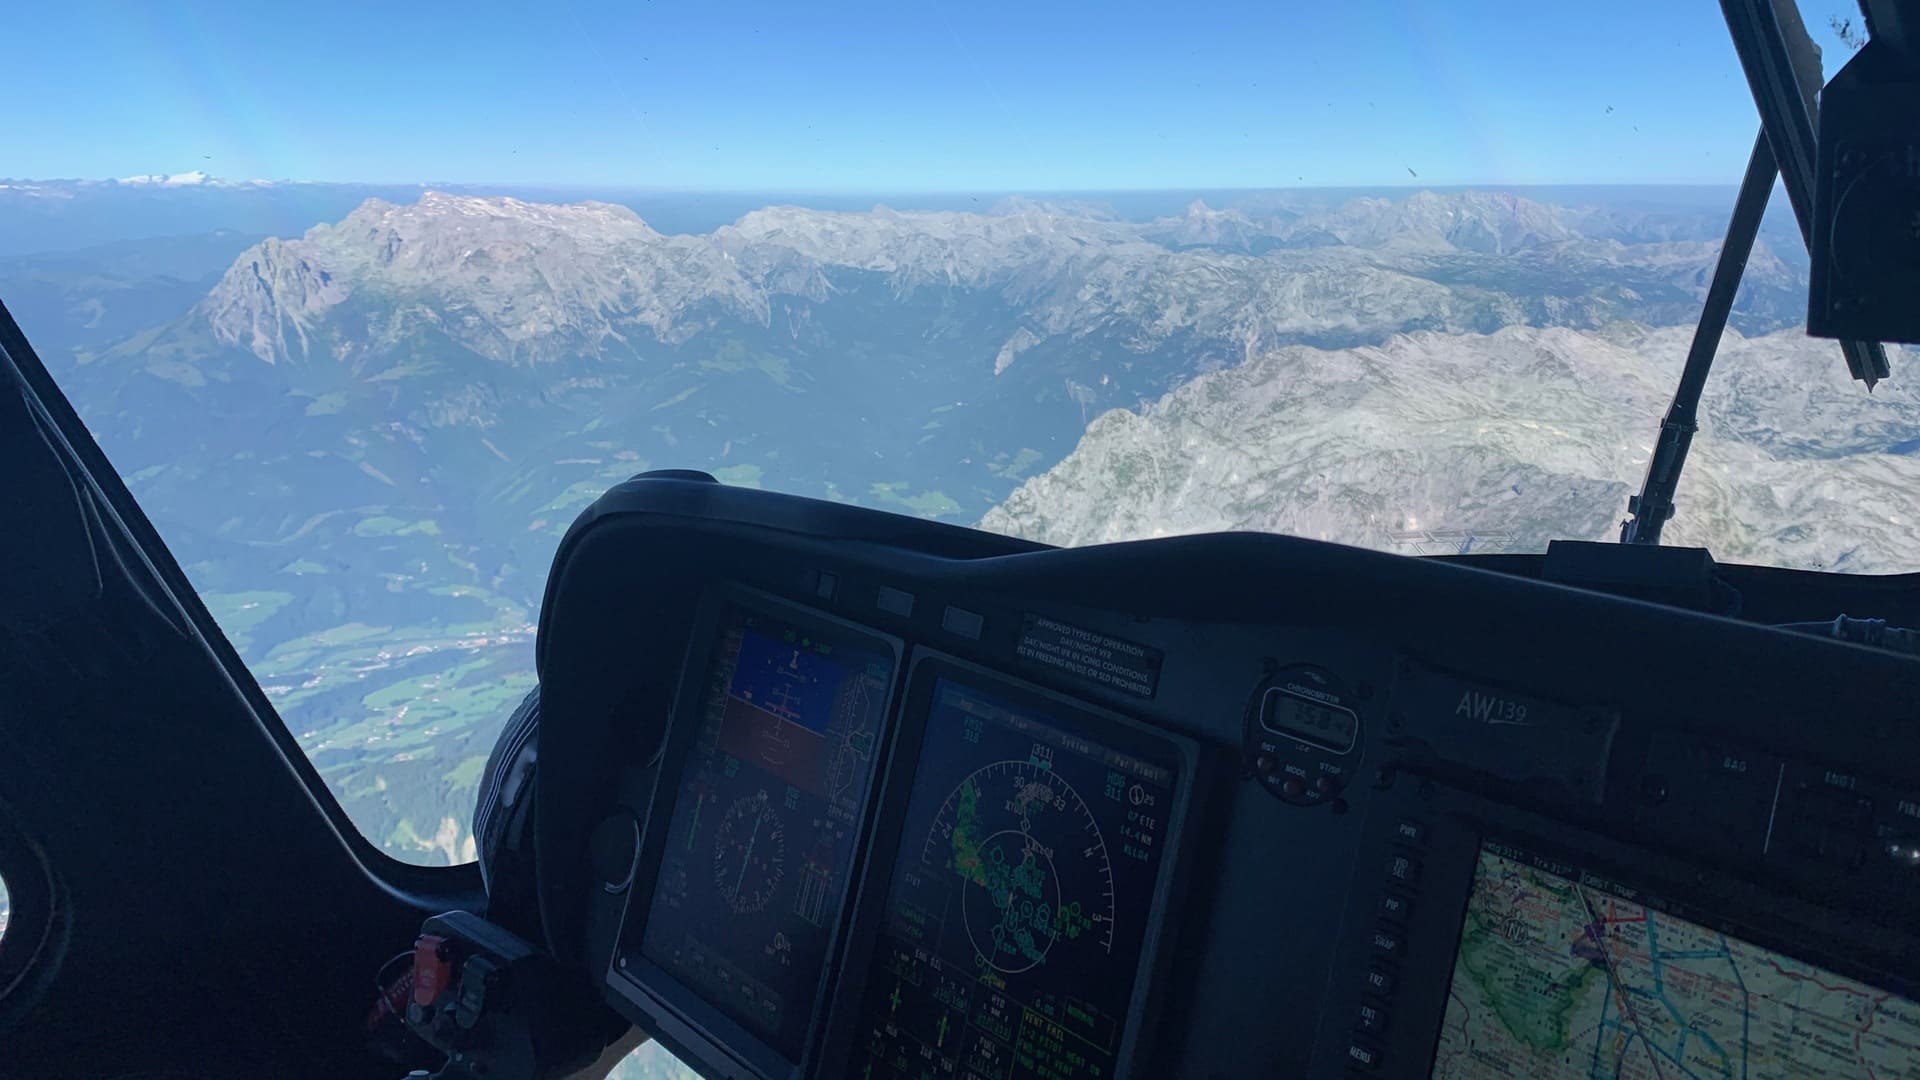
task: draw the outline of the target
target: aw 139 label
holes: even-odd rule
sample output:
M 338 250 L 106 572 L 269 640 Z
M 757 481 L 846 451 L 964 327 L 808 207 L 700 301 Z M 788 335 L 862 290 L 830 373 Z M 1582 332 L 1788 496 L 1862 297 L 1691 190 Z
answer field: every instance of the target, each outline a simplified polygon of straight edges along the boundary
M 1524 725 L 1528 723 L 1528 705 L 1514 699 L 1470 690 L 1462 692 L 1459 703 L 1454 710 L 1455 716 L 1492 724 Z
M 1395 682 L 1392 706 L 1401 723 L 1395 739 L 1409 758 L 1428 757 L 1510 781 L 1558 785 L 1577 798 L 1598 802 L 1601 796 L 1614 735 L 1618 727 L 1618 714 L 1604 709 L 1576 707 L 1489 684 L 1479 679 L 1404 661 Z

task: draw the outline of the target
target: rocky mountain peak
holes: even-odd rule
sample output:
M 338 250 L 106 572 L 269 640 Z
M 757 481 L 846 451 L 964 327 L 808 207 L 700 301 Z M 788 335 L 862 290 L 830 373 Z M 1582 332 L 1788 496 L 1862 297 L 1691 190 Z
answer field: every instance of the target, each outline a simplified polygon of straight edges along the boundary
M 978 365 L 999 370 L 1050 339 L 1100 333 L 1142 352 L 1179 337 L 1219 343 L 1235 356 L 1299 340 L 1365 340 L 1414 326 L 1466 331 L 1524 322 L 1594 326 L 1623 317 L 1663 322 L 1693 315 L 1715 250 L 1700 242 L 1665 241 L 1641 245 L 1581 238 L 1570 213 L 1522 198 L 1498 193 L 1418 193 L 1399 200 L 1357 199 L 1332 209 L 1260 215 L 1197 200 L 1179 215 L 1143 223 L 1080 214 L 1025 200 L 988 213 L 877 208 L 862 213 L 768 206 L 705 235 L 662 235 L 626 207 L 589 202 L 560 205 L 429 191 L 413 203 L 368 200 L 336 223 L 249 249 L 196 311 L 218 341 L 274 363 L 311 352 L 314 328 L 325 313 L 357 297 L 379 318 L 375 350 L 425 334 L 444 336 L 481 357 L 508 363 L 538 363 L 632 349 L 649 339 L 676 344 L 729 316 L 767 327 L 781 298 L 822 303 L 860 274 L 882 275 L 897 296 L 932 287 L 992 295 L 1021 310 L 1020 326 L 982 349 Z M 1794 271 L 1755 268 L 1773 296 L 1799 287 Z M 1527 273 L 1516 279 L 1503 261 L 1524 251 Z M 367 346 L 365 329 L 354 329 L 354 348 Z
M 336 224 L 316 226 L 298 240 L 269 240 L 243 254 L 198 310 L 221 344 L 241 344 L 269 363 L 309 352 L 311 321 L 355 293 L 424 301 L 401 309 L 386 330 L 396 340 L 425 327 L 443 333 L 480 355 L 507 362 L 538 362 L 597 349 L 602 341 L 620 338 L 622 325 L 643 324 L 664 338 L 680 332 L 676 316 L 690 304 L 713 299 L 751 310 L 762 305 L 710 241 L 662 236 L 630 209 L 608 203 L 542 204 L 514 199 L 427 192 L 414 204 L 370 199 Z
M 1356 200 L 1333 214 L 1325 226 L 1348 242 L 1369 246 L 1399 246 L 1432 250 L 1459 250 L 1490 254 L 1503 254 L 1580 237 L 1580 233 L 1563 219 L 1557 209 L 1505 192 L 1456 192 L 1440 193 L 1421 191 L 1399 202 L 1377 199 Z
M 242 347 L 269 364 L 309 352 L 312 329 L 327 311 L 348 297 L 352 287 L 302 242 L 269 238 L 241 255 L 213 290 L 196 307 L 189 318 L 203 320 L 219 343 Z
M 1491 334 L 1412 333 L 1372 346 L 1334 350 L 1294 347 L 1259 354 L 1240 366 L 1199 376 L 1138 411 L 1116 410 L 1095 419 L 1073 454 L 1015 490 L 982 525 L 1052 543 L 1079 544 L 1218 529 L 1272 531 L 1394 550 L 1429 550 L 1437 544 L 1539 550 L 1553 537 L 1612 539 L 1629 495 L 1642 479 L 1655 433 L 1691 337 L 1689 328 L 1618 325 L 1595 330 L 1513 326 Z M 1791 330 L 1750 338 L 1729 332 L 1702 407 L 1702 426 L 1681 484 L 1672 543 L 1706 545 L 1719 557 L 1878 572 L 1910 568 L 1909 524 L 1920 517 L 1920 459 L 1907 451 L 1920 427 L 1920 394 L 1908 386 L 1867 395 L 1849 380 L 1833 344 Z

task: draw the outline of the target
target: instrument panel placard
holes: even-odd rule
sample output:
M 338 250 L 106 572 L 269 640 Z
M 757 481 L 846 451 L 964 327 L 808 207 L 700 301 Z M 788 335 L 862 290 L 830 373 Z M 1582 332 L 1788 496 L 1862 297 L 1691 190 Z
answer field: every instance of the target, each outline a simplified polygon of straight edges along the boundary
M 1025 660 L 1064 672 L 1095 684 L 1147 699 L 1155 695 L 1164 658 L 1160 651 L 1140 643 L 1097 632 L 1049 618 L 1029 614 L 1025 619 L 1015 653 Z

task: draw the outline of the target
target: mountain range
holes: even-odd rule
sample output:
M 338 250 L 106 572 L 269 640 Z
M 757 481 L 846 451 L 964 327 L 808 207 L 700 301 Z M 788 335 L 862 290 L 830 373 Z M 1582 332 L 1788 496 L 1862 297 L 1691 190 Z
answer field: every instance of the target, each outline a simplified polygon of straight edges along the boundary
M 455 860 L 471 852 L 465 816 L 493 731 L 532 679 L 531 638 L 545 571 L 560 532 L 604 487 L 653 465 L 705 467 L 723 479 L 1077 542 L 1200 527 L 1269 527 L 1391 547 L 1412 534 L 1602 535 L 1616 521 L 1659 412 L 1716 258 L 1721 218 L 1694 205 L 1629 197 L 1555 205 L 1506 192 L 1250 195 L 1129 215 L 1088 200 L 989 199 L 977 210 L 763 206 L 700 232 L 658 228 L 629 205 L 411 190 L 369 197 L 305 232 L 202 232 L 0 259 L 0 297 L 6 298 L 302 743 L 365 832 L 405 858 Z M 1864 512 L 1907 460 L 1888 449 L 1920 435 L 1900 396 L 1794 382 L 1835 372 L 1788 330 L 1805 312 L 1806 260 L 1772 228 L 1752 259 L 1733 319 L 1741 334 L 1714 385 L 1775 373 L 1713 416 L 1731 432 L 1748 405 L 1754 482 L 1729 497 L 1773 532 L 1708 534 L 1724 553 L 1873 567 L 1897 549 L 1892 525 L 1843 551 L 1817 523 L 1804 543 L 1789 533 L 1821 512 Z M 143 183 L 114 186 L 112 198 L 268 199 L 285 190 Z
M 1066 546 L 1186 532 L 1244 530 L 1279 532 L 1387 549 L 1542 550 L 1551 538 L 1616 540 L 1626 500 L 1643 479 L 1653 438 L 1690 344 L 1691 329 L 1622 325 L 1592 332 L 1560 327 L 1509 327 L 1487 335 L 1419 332 L 1351 349 L 1285 348 L 1192 380 L 1139 411 L 1115 410 L 1095 419 L 1072 455 L 1028 481 L 982 520 L 983 527 Z M 1920 393 L 1895 382 L 1868 396 L 1846 373 L 1835 345 L 1788 329 L 1752 339 L 1729 332 L 1710 381 L 1666 542 L 1707 547 L 1721 558 L 1854 572 L 1899 572 L 1913 568 L 1920 515 Z

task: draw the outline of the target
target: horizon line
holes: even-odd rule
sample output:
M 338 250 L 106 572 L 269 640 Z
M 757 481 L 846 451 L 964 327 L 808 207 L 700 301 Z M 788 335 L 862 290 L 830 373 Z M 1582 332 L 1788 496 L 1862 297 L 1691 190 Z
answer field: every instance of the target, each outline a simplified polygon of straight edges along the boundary
M 0 177 L 0 185 L 33 184 L 95 184 L 161 190 L 240 188 L 260 189 L 275 186 L 415 188 L 424 191 L 453 188 L 511 188 L 546 191 L 592 191 L 642 195 L 728 196 L 797 195 L 834 197 L 899 196 L 961 196 L 1042 197 L 1055 196 L 1313 192 L 1370 190 L 1414 192 L 1440 190 L 1582 188 L 1648 188 L 1731 189 L 1738 186 L 1734 180 L 1714 181 L 1649 180 L 1639 181 L 1585 181 L 1565 180 L 1357 183 L 1304 184 L 1263 186 L 1224 184 L 1148 186 L 1021 188 L 1017 187 L 890 188 L 885 186 L 832 188 L 770 184 L 758 187 L 665 186 L 617 182 L 477 180 L 336 180 L 281 178 L 229 178 L 200 173 L 206 179 L 176 184 L 126 177 Z M 142 175 L 164 177 L 193 175 L 189 173 L 159 173 Z

